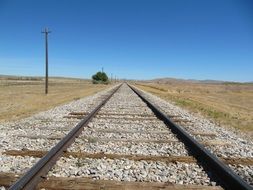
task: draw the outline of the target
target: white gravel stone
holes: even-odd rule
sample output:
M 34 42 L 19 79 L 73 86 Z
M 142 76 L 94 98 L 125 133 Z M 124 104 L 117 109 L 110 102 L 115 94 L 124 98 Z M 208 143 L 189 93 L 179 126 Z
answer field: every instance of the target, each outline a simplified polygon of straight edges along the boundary
M 170 163 L 150 161 L 134 161 L 126 159 L 91 159 L 65 158 L 61 158 L 54 167 L 49 173 L 48 176 L 59 176 L 59 175 L 67 177 L 91 177 L 95 179 L 101 179 L 110 180 L 112 179 L 120 181 L 138 181 L 161 182 L 169 182 L 179 184 L 190 184 L 207 185 L 211 185 L 211 181 L 205 172 L 204 172 L 202 167 L 196 164 L 174 163 Z M 67 172 L 64 168 L 70 168 Z
M 39 159 L 40 158 L 27 157 L 15 156 L 6 156 L 0 155 L 1 156 L 0 165 L 0 172 L 19 173 L 17 174 L 23 173 L 30 169 Z
M 119 142 L 102 142 L 86 143 L 80 142 L 78 139 L 74 145 L 69 148 L 68 147 L 68 151 L 73 152 L 80 152 L 97 153 L 120 154 L 125 154 L 148 155 L 173 156 L 187 156 L 188 152 L 184 146 L 184 144 L 179 142 L 180 143 L 147 143 Z

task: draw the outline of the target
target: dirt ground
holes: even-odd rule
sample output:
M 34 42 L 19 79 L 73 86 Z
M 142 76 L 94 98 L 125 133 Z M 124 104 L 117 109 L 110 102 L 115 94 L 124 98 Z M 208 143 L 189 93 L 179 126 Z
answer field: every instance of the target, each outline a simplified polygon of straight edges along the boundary
M 138 87 L 142 89 L 152 93 L 166 100 L 173 101 L 177 105 L 187 109 L 193 112 L 197 112 L 215 121 L 220 125 L 224 125 L 238 129 L 247 133 L 250 133 L 253 137 L 253 84 L 233 83 L 209 84 L 200 83 L 180 82 L 170 82 L 166 84 L 152 83 L 138 83 Z
M 38 78 L 38 79 L 8 79 L 0 77 L 0 122 L 9 121 L 18 119 L 26 117 L 38 112 L 42 111 L 47 110 L 54 107 L 71 101 L 77 99 L 91 95 L 104 89 L 109 87 L 111 85 L 104 85 L 92 84 L 91 81 L 85 80 L 74 79 L 54 78 L 49 79 L 49 93 L 45 96 L 45 85 L 43 80 Z

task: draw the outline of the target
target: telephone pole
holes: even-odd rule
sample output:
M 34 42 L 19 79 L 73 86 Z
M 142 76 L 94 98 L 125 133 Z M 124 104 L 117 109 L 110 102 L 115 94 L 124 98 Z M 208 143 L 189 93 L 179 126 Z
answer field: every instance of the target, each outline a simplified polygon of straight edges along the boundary
M 46 68 L 45 77 L 45 94 L 48 94 L 48 34 L 52 32 L 47 29 L 49 28 L 45 28 L 44 31 L 41 32 L 45 34 L 45 70 Z

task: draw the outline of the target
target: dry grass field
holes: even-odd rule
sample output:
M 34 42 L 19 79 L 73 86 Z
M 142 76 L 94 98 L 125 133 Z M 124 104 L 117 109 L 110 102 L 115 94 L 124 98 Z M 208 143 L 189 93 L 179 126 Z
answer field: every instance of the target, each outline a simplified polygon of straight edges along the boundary
M 39 78 L 30 78 L 29 80 L 26 78 L 12 78 L 0 77 L 0 122 L 8 121 L 17 119 L 29 116 L 40 111 L 43 111 L 68 102 L 77 99 L 94 94 L 97 92 L 109 87 L 111 85 L 97 85 L 91 84 L 91 81 L 74 79 L 54 78 L 49 79 L 49 91 L 48 95 L 44 95 L 44 81 Z
M 167 84 L 160 84 L 156 82 L 150 83 L 138 83 L 138 87 L 159 96 L 164 99 L 172 101 L 177 105 L 187 109 L 191 111 L 200 113 L 205 116 L 210 118 L 220 124 L 238 129 L 248 133 L 253 137 L 253 84 L 231 83 L 212 84 L 187 82 L 177 82 L 167 82 Z

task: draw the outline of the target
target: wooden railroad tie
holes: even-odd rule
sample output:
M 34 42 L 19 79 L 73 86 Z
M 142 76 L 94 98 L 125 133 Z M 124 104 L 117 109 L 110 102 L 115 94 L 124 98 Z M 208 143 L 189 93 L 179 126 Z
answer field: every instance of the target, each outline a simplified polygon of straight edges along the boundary
M 67 157 L 86 158 L 103 159 L 101 158 L 116 159 L 127 159 L 137 161 L 143 160 L 150 161 L 173 162 L 172 163 L 180 162 L 187 163 L 196 163 L 197 161 L 194 157 L 190 156 L 157 156 L 135 155 L 115 154 L 96 153 L 78 152 L 65 152 L 62 157 Z M 29 156 L 38 157 L 40 158 L 44 156 L 47 152 L 47 151 L 24 150 L 6 150 L 3 154 L 11 156 Z M 245 158 L 239 158 L 241 157 L 237 158 L 220 158 L 221 160 L 227 164 L 232 164 L 239 165 L 237 164 L 246 165 L 253 165 L 253 158 L 249 157 Z
M 59 189 L 70 190 L 98 190 L 96 189 L 105 190 L 117 190 L 121 189 L 128 190 L 162 190 L 160 189 L 167 190 L 222 190 L 222 188 L 218 186 L 191 185 L 184 185 L 174 184 L 167 182 L 164 183 L 160 182 L 130 182 L 126 181 L 104 180 L 95 180 L 90 177 L 77 177 L 79 178 L 71 177 L 48 177 L 38 184 L 37 189 L 44 189 L 51 190 Z M 23 174 L 4 173 L 0 173 L 0 186 L 10 187 L 12 183 L 14 183 L 17 179 L 23 175 Z

